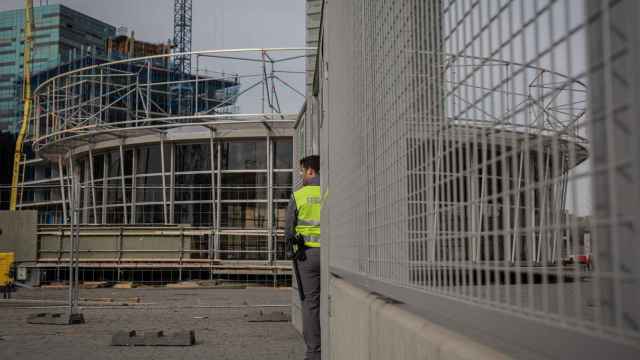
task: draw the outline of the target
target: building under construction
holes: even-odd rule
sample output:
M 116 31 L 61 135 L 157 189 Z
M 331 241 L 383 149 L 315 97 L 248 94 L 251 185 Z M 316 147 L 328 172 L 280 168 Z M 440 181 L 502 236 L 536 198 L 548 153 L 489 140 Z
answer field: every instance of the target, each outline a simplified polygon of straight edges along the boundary
M 11 188 L 16 210 L 36 210 L 38 227 L 27 256 L 17 255 L 19 266 L 32 282 L 67 280 L 72 243 L 78 253 L 80 281 L 131 281 L 162 283 L 191 279 L 225 278 L 274 283 L 287 282 L 290 276 L 290 263 L 285 261 L 283 231 L 285 210 L 291 193 L 293 178 L 293 126 L 304 96 L 304 62 L 307 49 L 277 49 L 222 50 L 171 54 L 169 48 L 190 49 L 190 34 L 179 34 L 190 29 L 190 4 L 176 7 L 178 21 L 173 45 L 144 43 L 124 34 L 107 39 L 104 51 L 79 52 L 64 64 L 32 72 L 29 77 L 33 85 L 32 106 L 25 126 L 24 153 L 19 164 L 17 187 Z
M 288 80 L 271 68 L 304 61 L 304 49 L 274 50 L 259 49 L 233 52 L 217 51 L 194 53 L 194 61 L 199 64 L 191 74 L 174 75 L 171 68 L 173 54 L 97 64 L 57 75 L 39 85 L 34 94 L 34 106 L 27 143 L 33 148 L 36 157 L 25 159 L 18 194 L 17 210 L 38 210 L 38 256 L 33 262 L 21 264 L 44 281 L 64 280 L 68 259 L 68 238 L 72 221 L 79 223 L 80 280 L 126 280 L 160 282 L 219 277 L 285 282 L 290 272 L 290 264 L 285 261 L 283 231 L 285 210 L 291 193 L 293 174 L 293 128 L 295 114 L 285 112 L 282 87 L 298 96 Z M 242 83 L 243 75 L 215 73 L 200 67 L 208 58 L 215 62 L 244 61 L 269 65 L 270 69 L 245 87 Z M 257 108 L 249 114 L 238 112 L 240 106 Z M 299 84 L 305 83 L 301 72 Z

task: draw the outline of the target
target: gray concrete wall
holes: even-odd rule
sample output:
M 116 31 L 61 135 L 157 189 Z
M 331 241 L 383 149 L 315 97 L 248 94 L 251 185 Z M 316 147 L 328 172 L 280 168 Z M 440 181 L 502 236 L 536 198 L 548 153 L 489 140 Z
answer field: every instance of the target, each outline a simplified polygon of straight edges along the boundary
M 510 359 L 506 355 L 432 323 L 403 309 L 397 305 L 389 303 L 376 295 L 367 292 L 340 279 L 331 278 L 330 283 L 329 325 L 330 343 L 323 346 L 325 358 L 339 360 L 343 359 L 356 360 L 362 359 L 377 360 L 401 360 L 418 359 L 441 360 L 489 360 Z
M 8 251 L 16 253 L 16 262 L 28 262 L 35 261 L 37 257 L 37 211 L 33 210 L 23 211 L 0 211 L 0 251 Z

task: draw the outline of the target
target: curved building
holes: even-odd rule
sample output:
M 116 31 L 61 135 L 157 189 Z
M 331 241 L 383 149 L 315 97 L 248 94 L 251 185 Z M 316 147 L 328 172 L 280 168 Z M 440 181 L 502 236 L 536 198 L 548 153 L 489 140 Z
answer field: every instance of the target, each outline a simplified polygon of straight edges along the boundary
M 18 209 L 38 210 L 39 236 L 38 254 L 30 268 L 41 273 L 40 279 L 51 280 L 63 277 L 68 258 L 69 226 L 74 215 L 80 227 L 79 240 L 80 280 L 127 280 L 158 282 L 221 277 L 271 281 L 283 280 L 290 275 L 290 264 L 284 261 L 283 219 L 293 183 L 293 128 L 298 110 L 303 102 L 305 48 L 204 51 L 191 53 L 194 72 L 187 75 L 174 69 L 174 55 L 162 55 L 98 64 L 56 76 L 42 83 L 34 92 L 34 108 L 27 141 L 34 153 L 23 163 Z

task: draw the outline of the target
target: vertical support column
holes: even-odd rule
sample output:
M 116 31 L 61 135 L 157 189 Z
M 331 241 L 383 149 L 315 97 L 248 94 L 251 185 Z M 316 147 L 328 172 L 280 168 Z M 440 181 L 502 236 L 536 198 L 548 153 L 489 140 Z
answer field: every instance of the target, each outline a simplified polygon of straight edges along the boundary
M 221 210 L 221 185 L 222 187 L 221 178 L 222 169 L 221 162 L 221 158 L 222 146 L 219 140 L 217 143 L 217 180 L 216 184 L 217 188 L 216 205 L 216 212 L 215 231 L 216 229 L 214 240 L 214 250 L 215 260 L 220 260 L 220 244 Z
M 123 143 L 121 142 L 119 146 L 120 166 L 120 174 L 122 198 L 123 218 L 123 223 L 128 224 L 127 200 L 126 191 L 125 171 L 124 164 L 125 160 L 124 155 Z
M 166 181 L 165 174 L 166 176 L 165 161 L 165 152 L 164 148 L 165 142 L 164 143 L 165 134 L 162 134 L 160 138 L 160 143 L 161 163 L 161 167 L 162 195 L 164 224 L 168 224 L 167 204 L 166 189 Z
M 175 220 L 175 179 L 175 144 L 170 144 L 170 184 L 169 217 L 169 224 L 174 224 Z
M 92 207 L 94 223 L 98 223 L 96 203 L 95 183 L 94 174 L 93 149 L 92 145 L 89 149 L 89 174 L 92 202 Z
M 195 82 L 195 107 L 193 111 L 194 116 L 198 111 L 199 107 L 198 108 L 199 102 L 199 87 L 198 89 L 199 81 L 199 71 L 198 73 L 199 67 L 199 59 L 200 55 L 196 53 L 196 61 Z
M 119 230 L 118 244 L 117 247 L 118 252 L 117 269 L 117 280 L 120 281 L 121 273 L 121 267 L 120 267 L 122 260 L 123 256 L 124 240 L 124 231 L 122 227 L 120 227 Z
M 63 220 L 62 222 L 63 224 L 67 224 L 67 220 L 68 216 L 67 210 L 66 193 L 65 187 L 63 160 L 62 156 L 59 156 L 58 159 L 59 179 L 61 195 L 62 203 L 63 216 Z
M 99 123 L 103 123 L 104 121 L 103 99 L 104 85 L 103 87 L 104 79 L 104 70 L 102 67 L 100 70 L 99 95 L 98 93 L 99 105 L 99 113 L 98 120 Z
M 136 148 L 132 152 L 132 164 L 131 177 L 132 175 L 131 184 L 131 213 L 130 224 L 134 224 L 138 221 L 136 221 L 137 208 L 136 210 L 137 196 L 137 173 L 138 153 Z
M 84 172 L 84 177 L 85 181 L 83 183 L 84 187 L 80 190 L 82 190 L 82 223 L 85 224 L 89 223 L 88 219 L 89 217 L 89 207 L 91 186 L 90 185 L 90 175 L 88 174 L 90 167 L 85 163 L 82 169 L 83 174 Z
M 103 188 L 102 211 L 102 224 L 106 224 L 107 222 L 107 210 L 108 190 L 108 182 L 107 178 L 109 177 L 108 171 L 109 168 L 106 156 L 105 157 L 103 161 Z
M 74 190 L 70 188 L 69 195 L 70 223 L 70 229 L 68 251 L 68 296 L 69 316 L 74 313 L 75 308 L 74 295 L 74 286 L 75 282 L 74 275 L 74 262 L 75 228 L 77 225 L 77 219 L 76 214 Z M 73 187 L 73 174 L 71 153 L 69 154 L 68 165 L 68 174 L 71 181 L 67 182 Z
M 72 199 L 73 184 L 74 180 L 74 166 L 72 156 L 70 152 L 68 156 L 67 181 L 65 184 L 68 196 L 68 207 L 69 205 L 68 216 L 73 217 L 74 215 L 72 203 L 75 199 Z
M 267 259 L 270 264 L 273 260 L 274 237 L 275 235 L 273 217 L 274 208 L 273 197 L 273 162 L 272 164 L 273 156 L 273 142 L 269 133 L 267 136 L 267 184 L 268 191 L 267 198 L 267 216 L 268 238 L 267 245 L 268 243 L 268 255 Z
M 210 260 L 214 258 L 215 254 L 214 247 L 215 241 L 213 241 L 217 229 L 215 228 L 217 216 L 217 208 L 216 210 L 217 199 L 216 184 L 217 186 L 216 177 L 216 149 L 214 139 L 216 134 L 214 129 L 210 129 L 210 165 L 211 169 L 210 173 L 211 177 L 211 223 L 214 230 L 209 236 L 208 249 L 208 257 Z M 196 57 L 196 70 L 197 68 L 198 61 Z M 197 102 L 197 96 L 196 98 L 196 104 Z
M 147 73 L 146 94 L 146 115 L 147 119 L 150 118 L 150 110 L 151 101 L 150 103 L 151 95 L 151 62 L 149 59 L 147 62 Z

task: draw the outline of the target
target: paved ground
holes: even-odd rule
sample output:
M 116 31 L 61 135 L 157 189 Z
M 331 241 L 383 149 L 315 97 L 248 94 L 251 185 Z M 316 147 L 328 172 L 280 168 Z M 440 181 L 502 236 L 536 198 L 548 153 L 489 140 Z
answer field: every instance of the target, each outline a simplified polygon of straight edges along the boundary
M 134 289 L 82 289 L 79 297 L 88 299 L 111 298 L 116 302 L 139 296 L 141 304 L 124 306 L 85 306 L 82 310 L 87 324 L 67 326 L 26 324 L 26 319 L 29 314 L 45 311 L 64 311 L 60 309 L 37 309 L 32 307 L 42 304 L 26 299 L 49 300 L 53 301 L 65 299 L 67 293 L 65 289 L 20 289 L 14 298 L 24 300 L 8 303 L 0 300 L 0 359 L 76 359 L 80 360 L 119 359 L 236 359 L 241 360 L 258 359 L 263 360 L 302 359 L 304 351 L 302 338 L 289 323 L 247 323 L 244 314 L 253 309 L 245 306 L 288 304 L 291 296 L 290 289 L 257 288 L 237 289 L 195 289 L 138 288 Z M 135 330 L 139 331 L 162 330 L 169 331 L 196 330 L 197 345 L 190 347 L 114 347 L 109 345 L 113 333 L 118 330 Z M 266 309 L 288 311 L 288 307 Z

